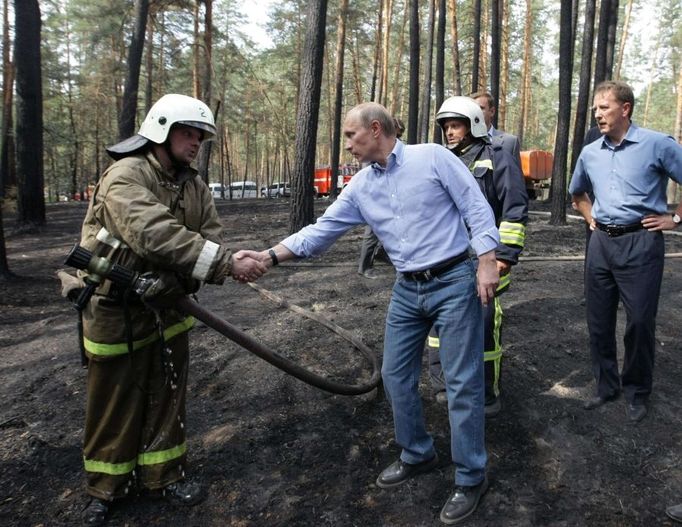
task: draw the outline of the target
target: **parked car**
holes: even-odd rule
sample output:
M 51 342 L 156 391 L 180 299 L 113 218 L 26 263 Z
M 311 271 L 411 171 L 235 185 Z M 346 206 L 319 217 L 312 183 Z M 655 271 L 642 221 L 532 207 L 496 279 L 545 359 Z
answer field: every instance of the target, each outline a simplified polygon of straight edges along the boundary
M 288 197 L 291 195 L 291 189 L 289 183 L 278 183 L 280 182 L 267 186 L 261 187 L 260 192 L 261 197 L 275 198 Z

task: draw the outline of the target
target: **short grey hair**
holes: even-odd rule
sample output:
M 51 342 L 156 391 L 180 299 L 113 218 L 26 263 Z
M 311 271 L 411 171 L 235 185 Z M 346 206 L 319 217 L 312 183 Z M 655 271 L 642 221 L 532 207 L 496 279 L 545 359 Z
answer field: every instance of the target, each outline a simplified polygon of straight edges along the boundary
M 357 105 L 349 111 L 349 114 L 355 113 L 363 127 L 370 128 L 372 122 L 377 121 L 380 125 L 385 136 L 392 137 L 396 137 L 396 126 L 394 118 L 384 106 L 374 102 L 368 102 Z

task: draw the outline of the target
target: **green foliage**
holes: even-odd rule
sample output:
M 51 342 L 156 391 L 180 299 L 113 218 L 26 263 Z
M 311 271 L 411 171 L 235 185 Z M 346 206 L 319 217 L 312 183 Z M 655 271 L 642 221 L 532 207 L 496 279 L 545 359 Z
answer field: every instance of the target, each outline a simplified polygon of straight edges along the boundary
M 56 0 L 41 3 L 43 19 L 43 64 L 46 180 L 52 196 L 84 190 L 108 163 L 102 147 L 116 141 L 118 112 L 126 68 L 127 50 L 134 21 L 134 0 Z M 308 0 L 282 0 L 275 2 L 256 20 L 266 27 L 273 46 L 263 49 L 249 32 L 242 10 L 244 3 L 237 0 L 222 0 L 213 2 L 212 95 L 211 108 L 220 100 L 219 141 L 230 149 L 230 168 L 237 174 L 263 183 L 267 171 L 262 162 L 281 164 L 285 156 L 291 157 L 294 141 L 299 68 Z M 647 126 L 671 133 L 674 126 L 675 84 L 682 59 L 682 3 L 663 0 L 640 0 L 635 3 L 633 21 L 654 10 L 650 31 L 629 34 L 621 77 L 635 85 L 638 98 L 637 112 L 643 111 L 647 89 L 651 89 Z M 203 2 L 200 13 L 198 41 L 194 34 L 194 0 L 152 0 L 150 4 L 151 68 L 147 66 L 147 48 L 143 59 L 138 108 L 138 124 L 145 115 L 145 84 L 150 80 L 152 100 L 171 92 L 192 94 L 194 57 L 203 44 Z M 553 149 L 556 123 L 558 66 L 558 2 L 533 0 L 531 105 L 523 143 L 526 148 Z M 379 0 L 352 0 L 347 17 L 344 78 L 344 110 L 370 98 L 374 66 Z M 526 0 L 509 0 L 509 65 L 507 97 L 507 128 L 513 130 L 519 118 Z M 399 41 L 406 0 L 394 0 L 389 48 L 388 81 L 389 103 L 396 87 L 396 115 L 407 117 L 407 97 L 409 32 L 406 26 L 401 55 Z M 318 164 L 328 164 L 339 2 L 331 2 L 328 11 L 324 75 L 318 134 Z M 457 1 L 460 60 L 464 93 L 470 92 L 473 42 L 472 0 Z M 446 38 L 446 97 L 454 92 L 450 26 L 448 19 Z M 427 2 L 420 2 L 422 51 L 425 56 Z M 210 171 L 212 180 L 220 178 L 220 149 L 214 149 Z M 659 36 L 657 63 L 651 68 L 651 37 Z M 581 13 L 577 28 L 581 33 L 584 2 L 579 2 Z M 576 38 L 576 58 L 579 54 L 580 33 Z M 621 27 L 625 2 L 621 2 Z M 577 60 L 573 71 L 580 71 Z

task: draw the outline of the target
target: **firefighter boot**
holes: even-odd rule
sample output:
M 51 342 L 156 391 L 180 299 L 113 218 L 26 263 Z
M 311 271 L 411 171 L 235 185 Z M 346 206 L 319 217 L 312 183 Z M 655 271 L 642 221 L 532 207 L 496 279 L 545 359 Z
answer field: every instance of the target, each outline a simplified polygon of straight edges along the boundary
M 82 513 L 82 524 L 85 526 L 99 526 L 104 524 L 106 520 L 109 508 L 109 503 L 98 498 L 92 497 L 89 503 Z
M 170 484 L 163 488 L 162 494 L 166 500 L 174 504 L 189 506 L 193 506 L 199 503 L 205 499 L 205 494 L 201 485 L 195 482 L 186 480 L 183 480 Z

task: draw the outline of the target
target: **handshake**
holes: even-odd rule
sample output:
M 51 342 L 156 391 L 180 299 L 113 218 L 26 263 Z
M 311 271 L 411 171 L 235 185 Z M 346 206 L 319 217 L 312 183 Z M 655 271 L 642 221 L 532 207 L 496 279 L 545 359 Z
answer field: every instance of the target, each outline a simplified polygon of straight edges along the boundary
M 270 249 L 259 252 L 251 250 L 240 250 L 232 255 L 232 267 L 230 273 L 234 279 L 243 283 L 249 282 L 253 282 L 265 274 L 268 270 L 279 262 L 278 256 L 288 256 L 275 253 L 275 249 Z

